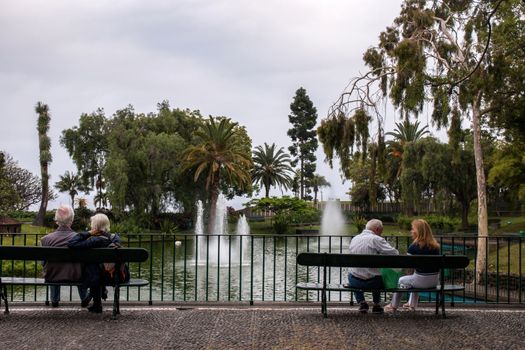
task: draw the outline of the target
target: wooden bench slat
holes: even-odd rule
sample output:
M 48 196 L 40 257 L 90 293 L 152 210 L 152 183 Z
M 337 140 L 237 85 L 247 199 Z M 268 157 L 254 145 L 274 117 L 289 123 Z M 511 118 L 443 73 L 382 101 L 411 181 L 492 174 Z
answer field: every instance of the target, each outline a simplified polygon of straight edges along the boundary
M 62 262 L 96 263 L 109 262 L 143 262 L 147 260 L 149 255 L 147 250 L 143 248 L 117 248 L 72 249 L 65 247 L 49 247 L 9 246 L 0 246 L 0 260 L 32 260 L 39 261 Z
M 388 288 L 377 290 L 383 292 L 433 292 L 440 291 L 441 286 L 439 285 L 434 288 L 394 288 L 386 289 Z M 326 291 L 351 292 L 360 291 L 369 292 L 376 291 L 372 289 L 368 289 L 352 288 L 344 287 L 343 284 L 326 284 Z M 305 290 L 323 290 L 323 284 L 314 282 L 301 282 L 296 285 L 297 288 Z M 464 286 L 460 285 L 444 284 L 444 292 L 460 291 L 465 290 Z
M 83 284 L 80 282 L 46 282 L 43 278 L 21 277 L 1 277 L 1 284 L 8 285 L 19 285 L 42 286 L 51 286 L 55 285 L 60 286 L 79 286 Z M 149 284 L 148 280 L 140 279 L 130 279 L 130 281 L 123 283 L 118 284 L 120 287 L 133 286 L 145 286 Z
M 391 268 L 412 268 L 417 267 L 421 268 L 430 267 L 435 267 L 437 263 L 443 268 L 464 268 L 468 266 L 469 262 L 468 257 L 461 255 L 376 255 L 350 254 L 324 253 L 300 253 L 297 257 L 297 264 L 305 266 L 351 267 L 370 267 L 374 268 L 378 267 Z

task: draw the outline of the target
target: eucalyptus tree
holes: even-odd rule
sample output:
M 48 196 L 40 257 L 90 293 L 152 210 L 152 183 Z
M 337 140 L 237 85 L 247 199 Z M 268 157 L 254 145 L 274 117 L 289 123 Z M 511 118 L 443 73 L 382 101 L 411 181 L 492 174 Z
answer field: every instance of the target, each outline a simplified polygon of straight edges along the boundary
M 33 222 L 33 225 L 43 226 L 49 197 L 49 176 L 48 167 L 52 160 L 51 150 L 50 152 L 51 145 L 51 141 L 47 133 L 49 131 L 50 117 L 48 105 L 38 101 L 35 107 L 35 111 L 38 115 L 37 126 L 39 141 L 39 157 L 41 172 L 41 182 L 42 194 L 40 207 L 37 215 Z
M 221 181 L 229 187 L 237 187 L 243 189 L 249 188 L 251 184 L 250 172 L 253 166 L 251 155 L 251 144 L 243 127 L 227 118 L 221 117 L 216 118 L 210 117 L 195 134 L 198 143 L 185 149 L 183 157 L 183 170 L 191 175 L 196 183 L 201 177 L 205 177 L 205 188 L 209 190 L 210 196 L 209 223 L 215 222 L 217 202 L 220 191 Z M 213 225 L 208 223 L 208 233 L 212 233 Z
M 317 122 L 317 110 L 307 94 L 305 89 L 301 87 L 297 90 L 292 103 L 290 105 L 291 112 L 288 117 L 292 126 L 287 133 L 292 141 L 292 145 L 288 148 L 293 158 L 291 165 L 295 167 L 299 163 L 299 168 L 297 172 L 300 177 L 300 198 L 304 200 L 306 191 L 306 184 L 314 175 L 316 168 L 316 158 L 315 153 L 318 147 L 318 143 L 316 135 L 315 126 Z
M 60 175 L 60 180 L 55 183 L 55 188 L 60 192 L 67 192 L 71 199 L 71 205 L 73 209 L 75 202 L 75 197 L 80 191 L 85 192 L 91 190 L 83 184 L 79 175 L 72 172 L 66 171 L 64 175 Z
M 512 110 L 523 98 L 522 90 L 514 88 L 523 82 L 523 56 L 519 48 L 524 39 L 525 4 L 520 0 L 476 1 L 455 1 L 449 0 L 425 1 L 404 0 L 400 13 L 392 25 L 380 34 L 378 45 L 367 50 L 363 57 L 370 70 L 363 75 L 354 79 L 330 110 L 328 119 L 332 120 L 364 108 L 376 113 L 381 124 L 382 118 L 377 107 L 380 100 L 388 97 L 395 107 L 399 108 L 405 117 L 420 114 L 426 101 L 433 101 L 432 121 L 439 127 L 461 124 L 461 117 L 471 117 L 476 169 L 478 204 L 478 222 L 479 236 L 477 254 L 477 273 L 480 281 L 486 266 L 488 223 L 483 153 L 481 145 L 481 130 L 484 119 L 496 122 L 499 126 L 504 127 L 495 116 L 502 110 Z
M 282 189 L 287 189 L 291 187 L 292 179 L 294 172 L 290 164 L 291 160 L 289 155 L 285 153 L 282 147 L 278 149 L 274 142 L 270 145 L 264 142 L 264 146 L 257 146 L 253 152 L 253 159 L 254 167 L 252 171 L 252 180 L 256 183 L 261 183 L 265 189 L 265 197 L 269 198 L 269 191 L 272 186 L 277 186 Z

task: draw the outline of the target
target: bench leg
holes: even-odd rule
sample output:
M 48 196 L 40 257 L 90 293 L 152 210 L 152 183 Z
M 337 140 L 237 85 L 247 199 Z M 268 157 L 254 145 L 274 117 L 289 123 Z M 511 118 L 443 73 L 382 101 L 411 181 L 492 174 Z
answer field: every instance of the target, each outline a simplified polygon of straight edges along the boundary
M 119 288 L 117 283 L 114 288 L 114 298 L 113 302 L 112 319 L 115 320 L 117 319 L 117 315 L 119 312 Z
M 7 289 L 6 285 L 2 285 L 1 292 L 1 299 L 4 300 L 5 308 L 4 314 L 9 314 L 8 304 L 7 293 Z
M 443 292 L 441 295 L 442 312 L 442 317 L 445 318 L 446 318 L 445 309 L 445 297 Z
M 322 292 L 322 306 L 321 306 L 324 319 L 325 318 L 327 318 L 327 299 L 326 292 L 324 289 Z
M 48 306 L 49 306 L 50 302 L 49 301 L 49 286 L 46 286 L 46 296 L 45 305 Z
M 436 292 L 435 299 L 435 315 L 438 315 L 439 313 L 439 309 L 440 293 L 438 292 Z

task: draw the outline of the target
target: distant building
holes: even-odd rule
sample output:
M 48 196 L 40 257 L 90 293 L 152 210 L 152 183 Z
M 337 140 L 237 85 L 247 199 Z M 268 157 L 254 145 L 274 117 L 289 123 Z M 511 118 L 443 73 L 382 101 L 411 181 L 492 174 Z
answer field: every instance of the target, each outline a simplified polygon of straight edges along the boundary
M 22 223 L 16 220 L 6 216 L 0 216 L 0 234 L 10 234 L 21 233 L 21 229 Z

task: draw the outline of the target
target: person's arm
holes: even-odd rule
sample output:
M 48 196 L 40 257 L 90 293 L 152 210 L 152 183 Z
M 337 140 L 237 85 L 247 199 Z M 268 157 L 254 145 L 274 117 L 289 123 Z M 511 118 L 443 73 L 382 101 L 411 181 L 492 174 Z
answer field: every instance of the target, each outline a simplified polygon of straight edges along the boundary
M 80 248 L 78 249 L 85 248 L 92 248 L 93 246 L 93 242 L 87 239 L 91 236 L 89 232 L 82 232 L 84 233 L 79 233 L 72 238 L 71 239 L 68 243 L 67 246 L 70 248 Z
M 376 250 L 377 250 L 379 254 L 388 255 L 399 255 L 399 251 L 390 245 L 383 237 L 377 236 L 377 237 L 374 241 Z

